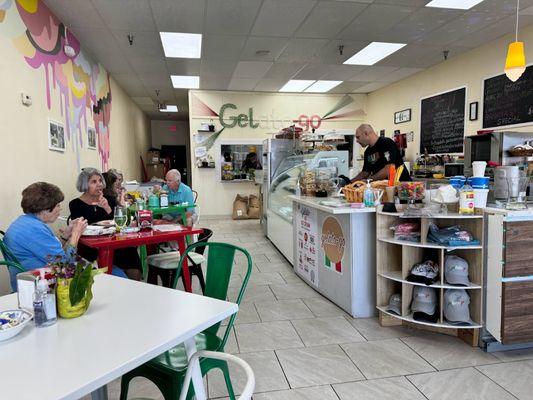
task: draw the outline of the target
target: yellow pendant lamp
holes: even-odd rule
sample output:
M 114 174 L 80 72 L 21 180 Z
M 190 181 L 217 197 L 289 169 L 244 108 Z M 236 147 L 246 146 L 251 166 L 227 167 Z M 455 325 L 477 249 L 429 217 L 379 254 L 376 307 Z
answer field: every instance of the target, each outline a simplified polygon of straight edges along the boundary
M 508 49 L 505 66 L 504 70 L 506 75 L 510 80 L 514 82 L 519 79 L 526 69 L 526 65 L 524 47 L 524 42 L 518 42 L 518 30 L 519 8 L 519 0 L 517 0 L 517 8 L 516 27 L 515 42 L 510 43 Z

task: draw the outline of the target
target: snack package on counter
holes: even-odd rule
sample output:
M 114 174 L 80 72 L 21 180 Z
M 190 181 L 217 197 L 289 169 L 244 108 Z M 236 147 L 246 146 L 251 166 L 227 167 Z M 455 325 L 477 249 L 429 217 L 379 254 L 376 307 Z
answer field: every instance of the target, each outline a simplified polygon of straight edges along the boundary
M 449 227 L 443 228 L 439 228 L 436 224 L 432 223 L 429 225 L 428 240 L 429 241 L 445 246 L 467 246 L 478 245 L 480 244 L 479 240 L 475 239 L 471 233 L 456 226 Z
M 394 240 L 402 240 L 416 242 L 420 242 L 420 224 L 416 222 L 403 222 L 399 224 L 391 227 L 390 229 L 394 231 Z

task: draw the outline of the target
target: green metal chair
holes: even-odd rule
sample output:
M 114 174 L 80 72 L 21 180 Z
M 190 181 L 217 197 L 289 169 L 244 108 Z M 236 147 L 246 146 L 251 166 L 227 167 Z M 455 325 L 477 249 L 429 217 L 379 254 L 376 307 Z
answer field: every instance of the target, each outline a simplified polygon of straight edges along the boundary
M 4 231 L 0 230 L 0 251 L 6 263 L 1 264 L 6 266 L 16 268 L 22 272 L 27 271 L 21 264 L 16 257 L 6 245 L 3 240 L 5 233 Z
M 173 286 L 175 288 L 180 275 L 182 265 L 189 252 L 193 252 L 195 248 L 200 246 L 208 248 L 205 296 L 226 301 L 228 289 L 236 252 L 243 253 L 247 259 L 247 271 L 235 303 L 240 304 L 242 299 L 252 271 L 252 259 L 248 252 L 244 249 L 230 244 L 213 242 L 204 243 L 200 242 L 189 246 L 181 256 L 178 268 L 174 277 Z M 184 345 L 182 344 L 175 347 L 122 376 L 120 399 L 126 400 L 128 391 L 129 383 L 134 377 L 141 376 L 153 382 L 161 391 L 165 400 L 178 400 L 188 365 L 188 361 Z M 233 314 L 230 318 L 222 338 L 218 334 L 220 323 L 215 324 L 196 336 L 196 344 L 198 352 L 202 350 L 223 352 L 237 314 Z M 231 382 L 228 365 L 225 360 L 200 358 L 200 366 L 203 377 L 212 369 L 218 368 L 222 371 L 230 399 L 235 400 L 235 396 Z M 194 388 L 189 388 L 187 395 L 188 400 L 192 399 L 194 392 Z

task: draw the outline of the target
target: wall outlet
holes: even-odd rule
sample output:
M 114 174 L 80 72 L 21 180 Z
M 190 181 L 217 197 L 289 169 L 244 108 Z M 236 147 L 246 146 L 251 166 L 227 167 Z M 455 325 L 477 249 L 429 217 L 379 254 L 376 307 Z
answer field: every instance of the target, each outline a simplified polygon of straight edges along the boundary
M 21 93 L 21 100 L 23 105 L 27 106 L 31 106 L 32 104 L 32 99 L 30 95 L 23 93 Z

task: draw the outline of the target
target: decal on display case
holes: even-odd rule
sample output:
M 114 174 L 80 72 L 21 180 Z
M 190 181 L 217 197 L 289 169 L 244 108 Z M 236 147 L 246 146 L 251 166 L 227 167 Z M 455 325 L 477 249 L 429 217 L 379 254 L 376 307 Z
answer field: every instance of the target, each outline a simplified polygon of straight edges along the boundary
M 313 209 L 297 203 L 296 221 L 296 233 L 297 237 L 296 266 L 297 272 L 316 287 L 318 286 L 318 251 L 317 222 L 317 210 Z
M 342 262 L 346 241 L 341 227 L 337 219 L 333 217 L 328 217 L 323 221 L 321 236 L 321 246 L 324 251 L 324 264 L 327 268 L 332 269 L 341 275 L 343 271 Z

